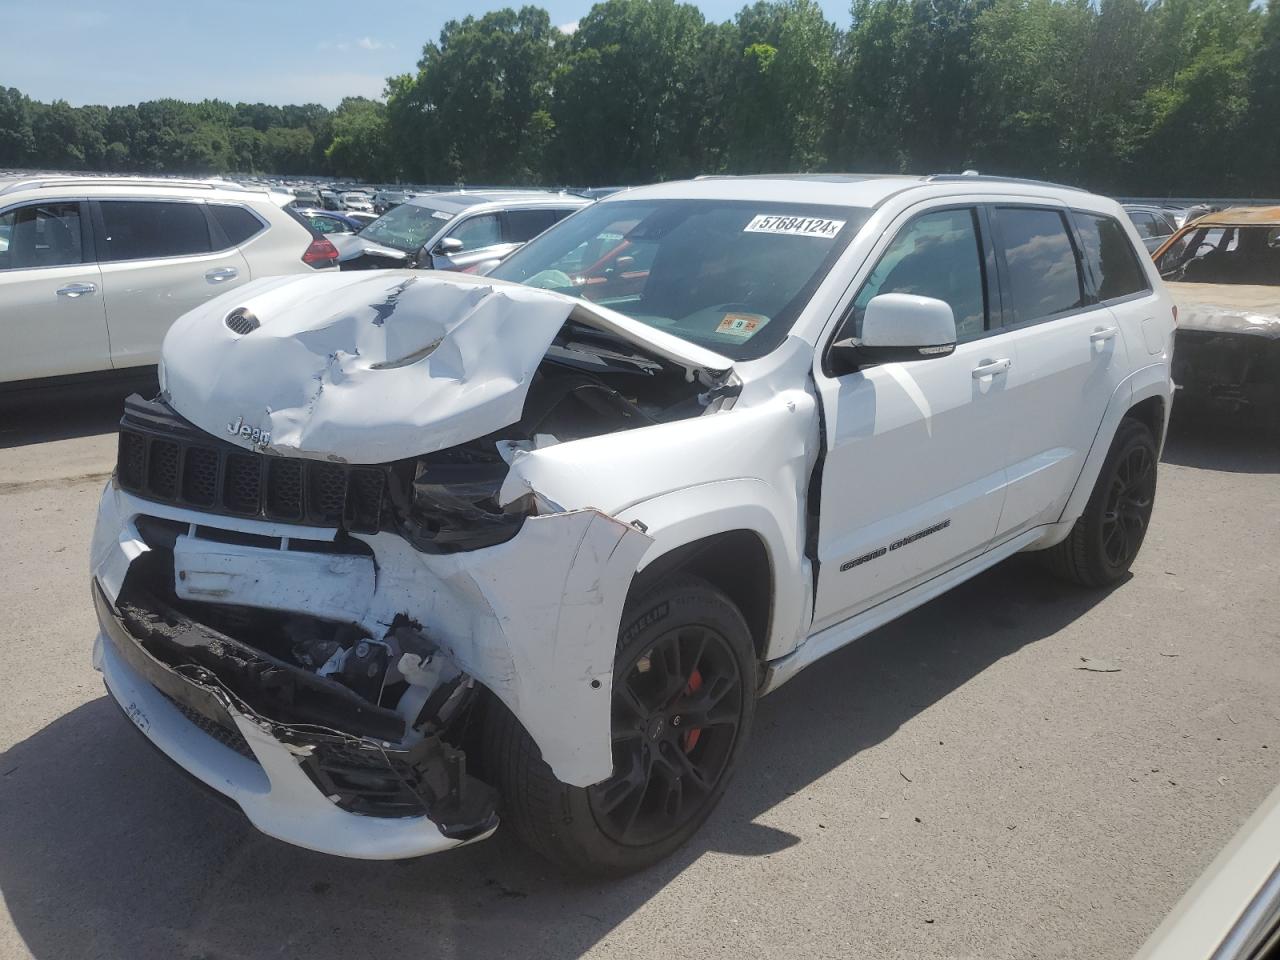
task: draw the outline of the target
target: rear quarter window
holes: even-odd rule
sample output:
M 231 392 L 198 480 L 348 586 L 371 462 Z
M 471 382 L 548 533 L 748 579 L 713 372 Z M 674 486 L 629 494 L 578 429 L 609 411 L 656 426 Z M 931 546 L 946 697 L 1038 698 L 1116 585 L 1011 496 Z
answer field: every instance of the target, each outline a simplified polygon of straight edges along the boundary
M 1074 218 L 1086 262 L 1095 282 L 1099 300 L 1108 301 L 1148 291 L 1150 287 L 1145 271 L 1141 267 L 1137 254 L 1121 224 L 1113 218 L 1101 215 L 1076 212 Z
M 209 209 L 216 223 L 224 235 L 227 243 L 232 246 L 239 246 L 266 228 L 261 221 L 245 207 L 228 204 L 210 204 Z

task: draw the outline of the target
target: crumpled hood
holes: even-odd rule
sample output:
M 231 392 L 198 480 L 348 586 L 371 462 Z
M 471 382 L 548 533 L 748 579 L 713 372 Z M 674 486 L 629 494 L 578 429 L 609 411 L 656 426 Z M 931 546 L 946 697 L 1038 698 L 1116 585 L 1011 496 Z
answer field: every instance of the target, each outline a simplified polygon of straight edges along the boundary
M 570 317 L 622 336 L 649 353 L 717 377 L 732 368 L 728 359 L 613 312 L 551 292 L 484 278 L 404 270 L 333 273 L 266 278 L 243 285 L 182 316 L 170 329 L 162 345 L 162 391 L 174 410 L 203 430 L 244 447 L 286 455 L 358 463 L 378 463 L 434 452 L 483 436 L 519 420 L 531 378 L 563 323 Z M 244 314 L 235 326 L 258 325 L 247 334 L 232 330 L 227 318 Z
M 1166 286 L 1179 308 L 1178 327 L 1182 329 L 1251 335 L 1280 340 L 1280 286 L 1223 284 L 1187 282 L 1166 282 Z

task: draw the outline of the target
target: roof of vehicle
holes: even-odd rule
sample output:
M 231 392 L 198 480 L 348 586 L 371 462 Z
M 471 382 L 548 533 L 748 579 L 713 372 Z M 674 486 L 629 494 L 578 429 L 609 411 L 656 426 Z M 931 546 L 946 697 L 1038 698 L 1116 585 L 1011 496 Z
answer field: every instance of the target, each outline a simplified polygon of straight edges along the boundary
M 637 199 L 707 199 L 772 201 L 868 208 L 873 208 L 894 195 L 910 190 L 947 187 L 937 193 L 956 193 L 959 186 L 967 193 L 1014 193 L 1054 198 L 1064 203 L 1075 203 L 1088 194 L 1075 187 L 1038 181 L 975 174 L 893 175 L 846 173 L 821 173 L 817 174 L 777 174 L 738 176 L 711 176 L 635 188 L 600 199 L 601 203 L 621 202 Z
M 1190 224 L 1198 227 L 1207 226 L 1280 226 L 1280 206 L 1261 206 L 1259 207 L 1237 207 L 1210 213 L 1198 218 Z
M 435 193 L 416 196 L 405 202 L 412 205 L 427 206 L 447 212 L 458 213 L 481 204 L 490 204 L 501 207 L 516 206 L 526 204 L 576 206 L 586 205 L 591 201 L 570 194 L 531 190 L 495 190 L 489 191 Z
M 21 192 L 74 188 L 101 191 L 108 195 L 126 195 L 141 190 L 148 192 L 196 193 L 201 196 L 220 197 L 225 194 L 253 194 L 270 197 L 280 205 L 293 202 L 293 195 L 266 185 L 246 185 L 223 179 L 195 179 L 130 176 L 103 176 L 55 174 L 0 177 L 0 197 Z

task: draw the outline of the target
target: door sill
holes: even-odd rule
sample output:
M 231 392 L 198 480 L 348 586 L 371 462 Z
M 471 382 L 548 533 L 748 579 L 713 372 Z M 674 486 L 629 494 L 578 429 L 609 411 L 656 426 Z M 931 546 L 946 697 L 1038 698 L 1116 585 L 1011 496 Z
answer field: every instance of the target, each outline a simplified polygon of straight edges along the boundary
M 766 672 L 760 691 L 762 695 L 777 689 L 812 663 L 931 600 L 1032 544 L 1043 536 L 1045 527 L 1033 528 L 990 548 L 983 553 L 871 608 L 848 619 L 812 634 L 792 652 L 766 664 Z

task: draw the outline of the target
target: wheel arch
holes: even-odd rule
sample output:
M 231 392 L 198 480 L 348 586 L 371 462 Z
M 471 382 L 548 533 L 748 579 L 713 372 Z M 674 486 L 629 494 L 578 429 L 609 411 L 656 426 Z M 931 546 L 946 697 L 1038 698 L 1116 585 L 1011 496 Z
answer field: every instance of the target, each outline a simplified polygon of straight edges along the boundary
M 802 555 L 802 533 L 798 520 L 785 529 L 779 519 L 798 515 L 796 502 L 774 503 L 770 485 L 754 480 L 732 480 L 690 488 L 635 505 L 618 517 L 626 522 L 640 521 L 654 542 L 642 560 L 631 587 L 632 594 L 677 571 L 693 573 L 723 591 L 738 607 L 749 625 L 756 654 L 763 661 L 784 654 L 794 647 L 810 602 L 806 586 L 808 561 Z
M 1138 419 L 1152 430 L 1158 450 L 1162 450 L 1173 394 L 1168 363 L 1161 363 L 1138 369 L 1117 387 L 1108 406 L 1074 488 L 1055 527 L 1061 535 L 1048 538 L 1037 546 L 1048 546 L 1065 536 L 1071 525 L 1082 513 L 1121 423 L 1127 417 Z

